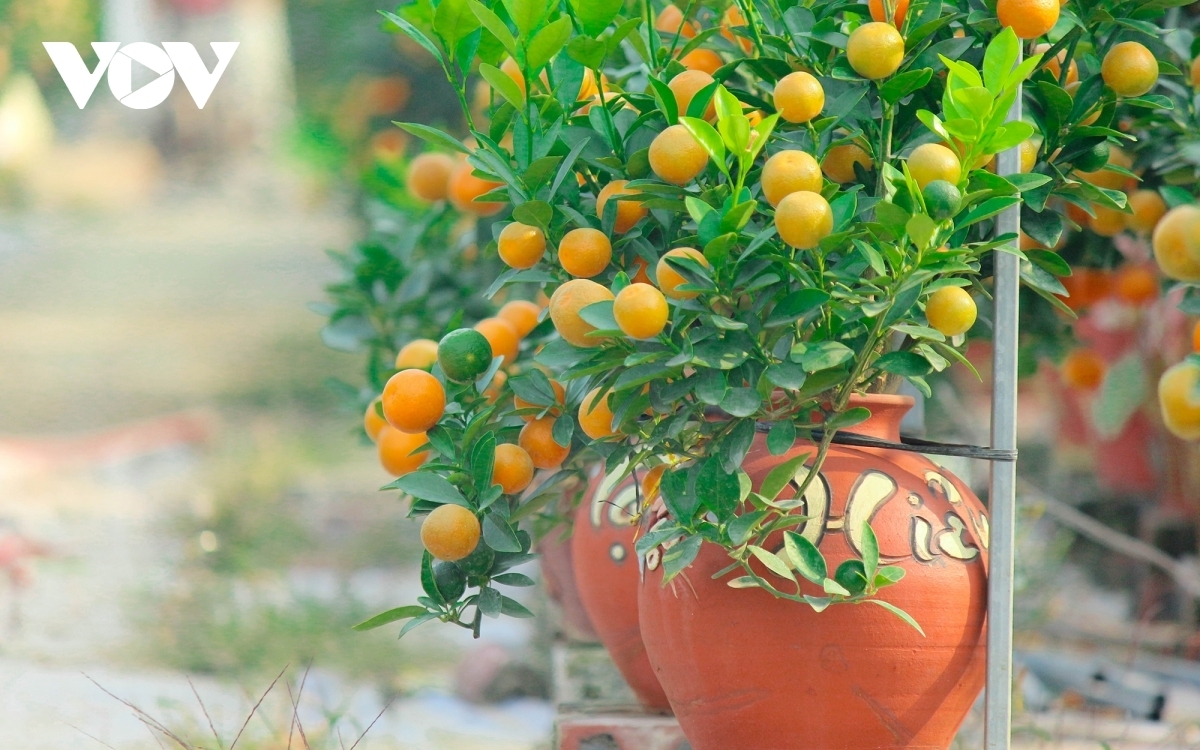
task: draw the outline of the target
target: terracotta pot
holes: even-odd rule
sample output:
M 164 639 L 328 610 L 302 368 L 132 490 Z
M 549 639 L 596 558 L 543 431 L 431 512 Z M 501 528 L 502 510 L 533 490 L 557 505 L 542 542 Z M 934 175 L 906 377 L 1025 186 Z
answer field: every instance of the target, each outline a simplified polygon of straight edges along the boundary
M 633 547 L 637 529 L 632 523 L 638 502 L 634 477 L 628 477 L 617 484 L 618 473 L 608 477 L 597 471 L 576 513 L 571 544 L 575 567 L 575 577 L 584 607 L 601 641 L 645 709 L 656 712 L 670 712 L 670 706 L 647 657 L 639 626 L 638 601 L 639 573 Z
M 987 527 L 983 506 L 962 482 L 918 454 L 832 446 L 819 480 L 810 485 L 802 512 L 812 518 L 796 528 L 819 547 L 832 569 L 853 554 L 862 520 L 871 519 L 884 563 L 903 566 L 907 576 L 880 596 L 911 614 L 924 627 L 925 637 L 883 608 L 868 604 L 831 606 L 821 614 L 800 603 L 778 599 L 759 589 L 733 589 L 711 576 L 730 562 L 723 549 L 706 543 L 692 566 L 663 588 L 660 548 L 647 553 L 639 595 L 642 632 L 650 660 L 694 750 L 947 748 L 985 682 Z M 876 395 L 856 400 L 873 411 L 873 417 L 853 432 L 897 441 L 901 419 L 913 403 L 910 397 Z M 770 456 L 760 434 L 743 464 L 756 489 L 772 467 L 814 448 L 801 441 L 783 456 Z M 820 595 L 819 588 L 805 584 L 805 593 Z M 772 538 L 767 548 L 782 547 L 780 538 Z M 793 483 L 780 497 L 796 491 Z
M 561 530 L 556 529 L 536 542 L 536 552 L 540 555 L 542 575 L 548 597 L 561 607 L 563 629 L 567 638 L 574 641 L 595 642 L 598 638 L 596 631 L 583 605 L 575 576 L 571 539 L 565 538 Z

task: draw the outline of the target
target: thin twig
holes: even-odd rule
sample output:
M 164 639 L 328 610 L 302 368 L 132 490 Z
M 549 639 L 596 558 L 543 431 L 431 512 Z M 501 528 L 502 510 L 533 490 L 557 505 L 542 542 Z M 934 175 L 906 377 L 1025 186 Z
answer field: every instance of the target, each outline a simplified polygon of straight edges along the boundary
M 1193 597 L 1200 597 L 1200 586 L 1189 564 L 1175 559 L 1150 544 L 1117 531 L 1066 503 L 1050 496 L 1025 481 L 1021 481 L 1022 494 L 1043 504 L 1047 513 L 1066 526 L 1112 550 L 1159 568 L 1168 574 L 1177 585 Z
M 242 734 L 252 718 L 255 714 L 265 698 L 271 691 L 287 669 L 289 665 L 285 666 L 264 692 L 252 709 L 231 745 L 230 750 L 234 750 Z
M 371 723 L 367 727 L 351 747 L 349 750 L 354 750 L 375 724 L 390 707 L 395 700 L 394 696 L 383 708 Z
M 224 750 L 222 742 L 215 728 L 211 717 L 207 711 L 206 707 L 193 684 L 189 675 L 187 679 L 189 685 L 200 706 L 220 750 Z
M 293 708 L 292 727 L 299 730 L 300 735 L 304 744 L 305 750 L 311 750 L 304 731 L 302 724 L 299 720 L 298 715 L 298 697 L 293 697 L 291 691 L 290 684 L 285 684 L 289 694 L 289 698 L 292 702 Z M 291 737 L 289 734 L 289 750 L 291 746 Z
M 196 750 L 191 746 L 185 742 L 160 723 L 152 716 L 125 699 L 121 698 L 105 688 L 85 673 L 81 673 L 90 681 L 103 692 L 115 700 L 121 703 L 135 712 L 137 718 L 172 739 L 182 747 L 188 750 Z
M 147 720 L 140 717 L 134 717 L 144 725 L 152 736 L 155 739 L 161 750 L 166 750 L 162 743 L 156 728 L 150 724 Z M 185 750 L 191 750 L 190 746 L 184 745 Z M 183 742 L 177 738 L 172 737 L 177 742 Z
M 294 731 L 299 722 L 298 715 L 298 703 L 302 696 L 306 683 L 308 675 L 312 665 L 312 658 L 306 666 L 296 695 L 293 699 L 289 682 L 288 686 L 289 698 L 292 702 L 293 708 L 293 714 L 289 729 L 288 750 L 291 750 Z M 305 743 L 307 747 L 307 741 L 305 738 Z M 302 727 L 301 732 L 303 733 Z
M 98 743 L 112 750 L 116 749 L 87 732 L 67 722 L 63 722 L 68 726 L 93 740 Z

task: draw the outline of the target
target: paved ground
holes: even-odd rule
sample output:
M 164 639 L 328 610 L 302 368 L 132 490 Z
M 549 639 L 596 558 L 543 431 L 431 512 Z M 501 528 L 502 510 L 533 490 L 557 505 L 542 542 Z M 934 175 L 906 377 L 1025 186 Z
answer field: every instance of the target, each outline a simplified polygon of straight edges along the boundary
M 328 208 L 307 212 L 195 197 L 165 202 L 150 209 L 115 215 L 27 215 L 0 222 L 0 394 L 0 432 L 9 433 L 65 432 L 113 424 L 235 394 L 247 394 L 292 380 L 296 366 L 316 370 L 315 358 L 334 368 L 340 359 L 308 346 L 318 320 L 302 306 L 317 298 L 332 272 L 324 250 L 345 246 L 353 235 L 353 223 Z M 307 356 L 307 361 L 289 362 L 289 354 Z

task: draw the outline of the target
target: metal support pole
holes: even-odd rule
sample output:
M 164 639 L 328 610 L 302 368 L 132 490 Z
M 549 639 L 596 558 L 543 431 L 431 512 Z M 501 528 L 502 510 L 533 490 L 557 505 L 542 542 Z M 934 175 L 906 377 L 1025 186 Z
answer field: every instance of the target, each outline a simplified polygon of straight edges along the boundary
M 989 500 L 991 525 L 988 606 L 987 672 L 985 714 L 985 750 L 1008 750 L 1010 743 L 1011 707 L 1016 466 L 1014 461 L 992 462 Z M 996 252 L 994 270 L 993 396 L 991 422 L 991 444 L 994 449 L 1016 450 L 1019 259 L 1010 253 Z M 998 218 L 996 230 L 998 234 L 1020 233 L 1020 208 L 1019 204 L 1004 211 Z M 1019 146 L 997 155 L 998 172 L 1001 176 L 1020 173 Z M 1022 104 L 1020 91 L 1008 115 L 1011 122 L 1021 118 Z

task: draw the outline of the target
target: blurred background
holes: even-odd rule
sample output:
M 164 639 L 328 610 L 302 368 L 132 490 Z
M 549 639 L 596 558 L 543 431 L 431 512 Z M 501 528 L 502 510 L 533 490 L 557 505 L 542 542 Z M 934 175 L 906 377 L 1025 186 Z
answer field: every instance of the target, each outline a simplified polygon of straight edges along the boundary
M 157 748 L 148 716 L 189 743 L 213 746 L 200 698 L 227 747 L 260 695 L 285 670 L 237 747 L 286 747 L 291 725 L 290 689 L 311 747 L 349 747 L 390 701 L 361 748 L 540 748 L 549 736 L 548 657 L 532 621 L 498 623 L 477 643 L 465 632 L 431 627 L 397 642 L 394 631 L 352 632 L 349 626 L 417 594 L 420 543 L 395 494 L 373 491 L 388 481 L 360 429 L 358 406 L 342 412 L 327 379 L 356 379 L 359 359 L 327 348 L 318 335 L 324 319 L 306 309 L 337 276 L 325 251 L 348 247 L 363 231 L 361 198 L 379 154 L 394 154 L 406 146 L 392 118 L 438 122 L 458 111 L 452 96 L 416 95 L 438 89 L 437 70 L 381 32 L 375 0 L 0 0 L 0 745 L 16 748 Z M 211 40 L 242 43 L 203 111 L 178 81 L 165 103 L 148 111 L 125 108 L 101 81 L 85 110 L 78 109 L 42 46 L 42 41 L 73 41 L 92 70 L 91 41 L 192 41 L 211 70 Z M 135 71 L 134 89 L 151 78 Z
M 211 743 L 213 728 L 227 745 L 270 687 L 238 747 L 285 748 L 298 714 L 312 748 L 348 747 L 379 717 L 359 747 L 517 750 L 550 747 L 554 642 L 573 626 L 535 590 L 526 602 L 539 618 L 491 622 L 480 642 L 464 631 L 428 626 L 397 642 L 392 628 L 357 634 L 350 626 L 419 594 L 417 529 L 394 494 L 372 491 L 388 481 L 362 431 L 356 391 L 364 358 L 327 347 L 318 303 L 339 276 L 326 251 L 346 250 L 370 231 L 373 204 L 402 199 L 392 165 L 418 149 L 390 121 L 421 121 L 461 133 L 457 103 L 433 61 L 404 37 L 382 33 L 377 0 L 0 0 L 0 744 L 7 748 L 159 748 L 150 725 L 192 744 Z M 1143 362 L 1186 347 L 1187 324 L 1169 299 L 1147 303 L 1081 289 L 1075 298 L 1084 321 L 1059 350 L 1024 352 L 1019 573 L 1018 739 L 1028 747 L 1200 747 L 1200 688 L 1195 517 L 1200 508 L 1200 462 L 1158 425 Z M 100 83 L 85 110 L 77 107 L 42 47 L 42 41 L 73 41 L 92 69 L 90 41 L 191 41 L 211 69 L 211 41 L 239 41 L 240 47 L 203 111 L 181 85 L 156 109 L 128 110 Z M 934 383 L 935 396 L 911 430 L 937 440 L 987 444 L 988 388 L 957 365 Z M 1082 341 L 1122 376 L 1103 388 L 1051 363 Z M 986 465 L 946 462 L 979 490 L 986 486 Z M 977 716 L 959 738 L 962 748 L 979 745 Z M 1121 251 L 1144 259 L 1147 249 L 1129 240 Z M 989 361 L 985 343 L 972 359 Z

